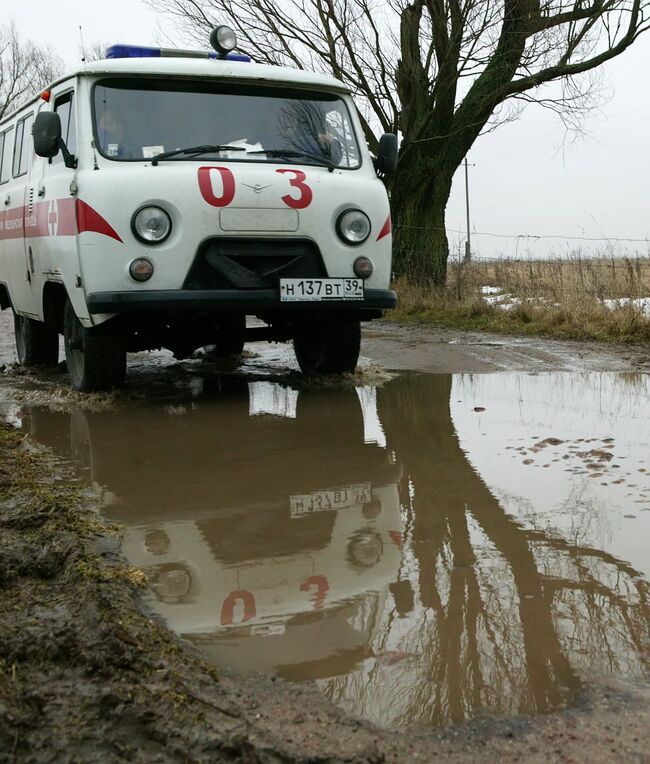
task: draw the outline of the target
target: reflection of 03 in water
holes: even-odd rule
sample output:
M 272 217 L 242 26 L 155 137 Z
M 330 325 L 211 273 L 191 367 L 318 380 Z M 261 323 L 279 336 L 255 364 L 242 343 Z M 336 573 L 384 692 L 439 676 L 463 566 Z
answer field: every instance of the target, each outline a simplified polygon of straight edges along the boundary
M 194 397 L 182 405 L 70 416 L 32 409 L 21 418 L 36 438 L 80 462 L 85 474 L 114 497 L 105 514 L 127 525 L 125 553 L 150 576 L 152 605 L 174 629 L 196 643 L 216 664 L 244 671 L 268 671 L 292 680 L 315 679 L 325 695 L 355 713 L 387 725 L 424 724 L 442 726 L 484 714 L 542 713 L 570 702 L 588 675 L 642 676 L 647 669 L 650 590 L 635 528 L 643 528 L 650 504 L 644 476 L 647 449 L 642 449 L 645 388 L 616 375 L 486 375 L 480 378 L 405 373 L 376 389 L 300 390 L 274 383 L 227 380 L 191 385 Z M 596 480 L 585 462 L 600 459 Z M 621 484 L 614 473 L 630 473 Z
M 136 524 L 129 532 L 124 548 L 130 560 L 149 571 L 157 610 L 174 629 L 195 640 L 219 662 L 244 670 L 278 670 L 282 665 L 317 664 L 335 659 L 338 654 L 366 652 L 378 613 L 398 572 L 401 555 L 401 522 L 398 490 L 399 470 L 386 450 L 375 443 L 380 440 L 374 388 L 326 394 L 302 393 L 264 382 L 249 384 L 248 418 L 239 425 L 269 435 L 262 493 L 241 483 L 229 502 L 185 521 L 176 519 L 174 513 L 156 523 Z M 250 463 L 257 446 L 247 437 L 244 449 L 237 454 L 243 463 Z

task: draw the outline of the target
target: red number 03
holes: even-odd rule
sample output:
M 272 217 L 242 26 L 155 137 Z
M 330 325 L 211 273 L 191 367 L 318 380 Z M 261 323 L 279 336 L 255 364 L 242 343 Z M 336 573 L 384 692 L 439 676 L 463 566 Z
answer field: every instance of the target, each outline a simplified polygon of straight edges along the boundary
M 300 196 L 296 198 L 290 194 L 285 195 L 281 197 L 282 201 L 288 206 L 294 209 L 303 209 L 307 207 L 311 204 L 313 197 L 312 189 L 305 183 L 306 177 L 305 173 L 299 170 L 285 169 L 279 169 L 275 172 L 282 174 L 290 174 L 296 176 L 289 180 L 291 187 L 299 190 Z

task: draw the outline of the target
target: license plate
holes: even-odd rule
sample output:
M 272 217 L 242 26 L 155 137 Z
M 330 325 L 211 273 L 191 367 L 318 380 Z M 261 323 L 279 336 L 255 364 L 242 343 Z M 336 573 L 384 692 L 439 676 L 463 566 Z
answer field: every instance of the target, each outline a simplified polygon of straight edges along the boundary
M 369 503 L 372 499 L 371 492 L 371 485 L 368 483 L 349 486 L 306 494 L 290 495 L 290 513 L 292 518 L 299 517 L 322 511 L 336 510 Z
M 305 301 L 350 300 L 363 300 L 364 296 L 363 280 L 354 278 L 293 279 L 280 279 L 280 298 L 282 302 Z

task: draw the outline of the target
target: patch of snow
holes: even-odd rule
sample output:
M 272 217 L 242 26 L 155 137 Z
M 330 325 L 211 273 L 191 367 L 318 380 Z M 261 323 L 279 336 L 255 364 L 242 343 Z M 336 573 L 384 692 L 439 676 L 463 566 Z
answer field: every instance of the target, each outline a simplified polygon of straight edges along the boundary
M 511 310 L 514 306 L 522 303 L 522 299 L 509 293 L 502 294 L 498 294 L 491 296 L 483 296 L 483 301 L 500 309 L 505 310 Z
M 650 317 L 650 297 L 645 297 L 641 298 L 629 298 L 607 299 L 603 300 L 603 304 L 610 310 L 627 306 L 631 306 L 641 311 L 645 316 Z
M 492 295 L 500 293 L 503 291 L 502 288 L 494 286 L 483 286 L 480 290 L 482 295 Z

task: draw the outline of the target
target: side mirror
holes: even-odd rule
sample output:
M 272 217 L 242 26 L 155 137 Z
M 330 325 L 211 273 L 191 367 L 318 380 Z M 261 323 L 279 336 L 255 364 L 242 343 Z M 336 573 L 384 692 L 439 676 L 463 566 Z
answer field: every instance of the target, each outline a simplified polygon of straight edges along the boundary
M 32 130 L 34 142 L 34 148 L 36 155 L 50 159 L 54 157 L 59 153 L 61 146 L 61 122 L 59 114 L 54 112 L 43 111 L 38 114 L 35 119 Z
M 398 143 L 397 136 L 391 133 L 387 133 L 382 135 L 379 141 L 378 152 L 374 164 L 377 171 L 383 173 L 391 173 L 396 170 L 398 163 Z

